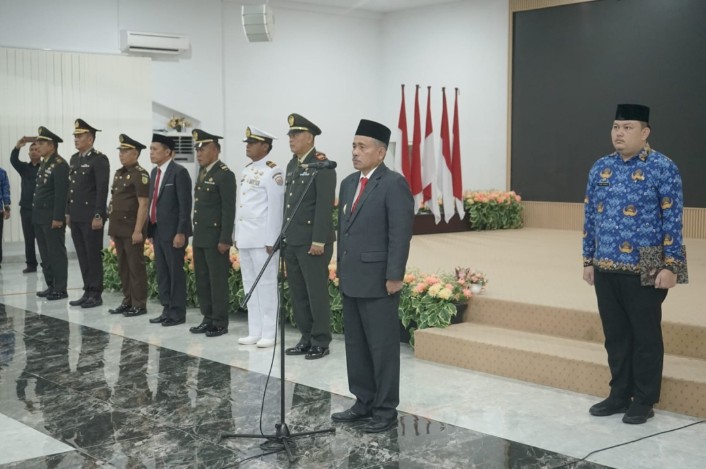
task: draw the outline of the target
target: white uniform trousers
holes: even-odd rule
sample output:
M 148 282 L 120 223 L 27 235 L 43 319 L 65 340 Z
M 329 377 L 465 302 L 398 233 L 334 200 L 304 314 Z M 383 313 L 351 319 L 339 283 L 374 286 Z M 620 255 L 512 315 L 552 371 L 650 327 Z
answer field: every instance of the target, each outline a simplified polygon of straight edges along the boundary
M 279 259 L 279 251 L 272 258 L 251 297 L 247 304 L 249 336 L 264 339 L 275 339 L 278 297 L 277 286 L 277 278 Z M 268 256 L 266 249 L 262 248 L 247 248 L 239 250 L 244 292 L 249 292 Z

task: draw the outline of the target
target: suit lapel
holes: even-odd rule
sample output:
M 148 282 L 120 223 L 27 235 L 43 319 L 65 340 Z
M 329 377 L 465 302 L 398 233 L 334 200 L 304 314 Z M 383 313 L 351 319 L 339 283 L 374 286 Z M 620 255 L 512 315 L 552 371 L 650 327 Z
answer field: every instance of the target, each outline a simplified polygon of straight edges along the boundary
M 356 206 L 356 210 L 350 215 L 349 225 L 353 223 L 357 216 L 363 208 L 367 199 L 373 194 L 379 184 L 382 177 L 387 169 L 381 162 L 370 178 L 363 193 L 360 198 Z M 359 183 L 360 173 L 358 173 L 358 179 L 354 179 L 355 184 L 353 187 L 351 199 L 351 209 L 354 200 L 356 188 Z
M 161 179 L 162 179 L 160 187 L 159 186 L 158 201 L 161 197 L 166 183 L 170 181 L 172 173 L 173 173 L 174 169 L 175 162 L 172 160 L 169 164 L 165 172 L 161 175 Z
M 355 173 L 355 177 L 350 178 L 346 183 L 345 192 L 341 195 L 343 195 L 342 200 L 338 203 L 344 203 L 343 212 L 343 222 L 345 227 L 349 226 L 351 219 L 351 210 L 360 173 Z

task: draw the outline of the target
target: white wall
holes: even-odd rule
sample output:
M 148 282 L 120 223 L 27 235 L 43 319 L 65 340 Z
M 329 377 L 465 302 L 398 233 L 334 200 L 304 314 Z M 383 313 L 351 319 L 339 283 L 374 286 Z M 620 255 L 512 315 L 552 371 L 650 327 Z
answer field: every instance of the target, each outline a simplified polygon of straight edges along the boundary
M 400 84 L 405 84 L 408 127 L 411 139 L 413 119 L 414 85 L 421 84 L 420 101 L 422 136 L 424 132 L 427 86 L 432 86 L 432 115 L 436 142 L 441 122 L 441 87 L 446 86 L 450 132 L 453 121 L 454 88 L 459 87 L 459 118 L 464 189 L 504 189 L 506 184 L 508 39 L 509 2 L 494 0 L 467 0 L 453 3 L 398 12 L 386 15 L 383 25 L 382 43 L 385 58 L 382 79 L 386 121 L 396 128 L 400 106 Z
M 273 2 L 276 22 L 274 43 L 247 43 L 243 35 L 240 19 L 240 0 L 26 0 L 0 2 L 0 46 L 108 53 L 119 53 L 119 31 L 125 29 L 181 33 L 191 37 L 192 51 L 183 57 L 153 59 L 152 95 L 157 103 L 197 119 L 203 128 L 226 137 L 224 158 L 237 172 L 245 163 L 240 141 L 246 125 L 253 124 L 279 135 L 272 158 L 282 165 L 289 159 L 286 118 L 291 111 L 301 113 L 320 125 L 324 133 L 317 140 L 317 147 L 340 164 L 339 181 L 350 169 L 350 142 L 359 118 L 377 119 L 395 129 L 399 110 L 399 83 L 408 84 L 408 113 L 411 131 L 413 84 L 433 85 L 434 127 L 438 133 L 440 122 L 440 86 L 460 87 L 461 130 L 464 188 L 502 188 L 505 184 L 506 148 L 508 1 L 470 0 L 380 15 L 337 12 L 323 7 L 316 11 L 288 2 Z
M 248 43 L 239 25 L 241 2 L 228 2 L 226 6 L 226 22 L 233 27 L 226 28 L 226 133 L 230 140 L 229 155 L 236 155 L 241 168 L 246 162 L 243 143 L 233 147 L 232 142 L 243 140 L 246 126 L 254 125 L 277 135 L 271 158 L 279 164 L 285 164 L 291 158 L 286 133 L 288 129 L 287 116 L 295 111 L 316 123 L 323 131 L 316 141 L 317 149 L 339 163 L 338 181 L 353 170 L 350 160 L 351 141 L 359 120 L 363 117 L 383 119 L 380 82 L 383 57 L 379 52 L 381 36 L 380 21 L 368 16 L 341 16 L 279 7 L 275 10 L 276 22 L 274 41 L 266 43 Z

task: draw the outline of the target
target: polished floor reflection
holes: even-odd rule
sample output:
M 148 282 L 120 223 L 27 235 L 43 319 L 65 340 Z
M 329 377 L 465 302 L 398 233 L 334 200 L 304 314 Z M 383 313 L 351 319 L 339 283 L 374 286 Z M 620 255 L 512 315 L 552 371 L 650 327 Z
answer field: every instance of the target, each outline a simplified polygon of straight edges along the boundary
M 262 453 L 257 439 L 219 439 L 220 432 L 271 433 L 279 419 L 280 381 L 271 377 L 263 403 L 266 375 L 60 319 L 0 304 L 0 413 L 21 424 L 28 437 L 18 448 L 0 444 L 5 456 L 36 444 L 36 431 L 56 441 L 53 447 L 47 443 L 45 455 L 28 459 L 20 455 L 1 467 L 34 468 L 75 467 L 158 468 L 193 467 L 216 468 L 229 467 Z M 297 460 L 290 467 L 285 452 L 244 461 L 242 467 L 432 468 L 532 468 L 575 467 L 604 467 L 587 462 L 573 463 L 570 457 L 411 414 L 401 413 L 397 430 L 372 436 L 361 431 L 361 425 L 335 425 L 336 434 L 297 438 L 294 452 Z M 286 419 L 292 432 L 309 431 L 331 427 L 330 413 L 351 405 L 350 398 L 301 384 L 285 382 Z M 22 440 L 22 429 L 14 432 L 15 440 Z

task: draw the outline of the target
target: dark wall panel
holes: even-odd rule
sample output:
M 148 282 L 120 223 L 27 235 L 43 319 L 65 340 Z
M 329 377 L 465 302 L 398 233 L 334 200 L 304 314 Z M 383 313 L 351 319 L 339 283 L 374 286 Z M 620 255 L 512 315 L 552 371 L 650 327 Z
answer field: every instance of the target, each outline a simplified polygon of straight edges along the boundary
M 640 103 L 650 106 L 652 131 L 649 141 L 652 147 L 673 159 L 679 167 L 683 178 L 686 206 L 706 208 L 706 0 L 603 0 L 599 1 L 515 13 L 513 24 L 513 61 L 511 187 L 529 201 L 580 202 L 583 198 L 588 170 L 598 158 L 613 151 L 609 134 L 617 103 Z

